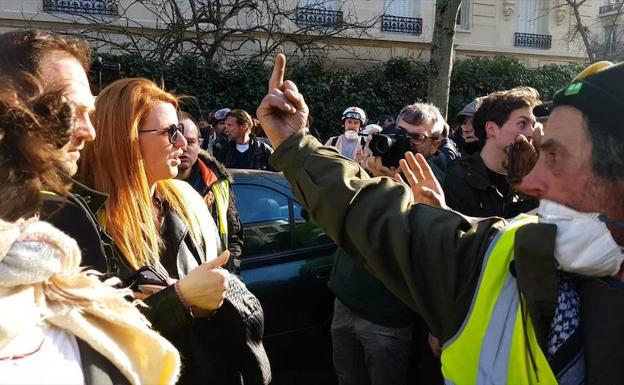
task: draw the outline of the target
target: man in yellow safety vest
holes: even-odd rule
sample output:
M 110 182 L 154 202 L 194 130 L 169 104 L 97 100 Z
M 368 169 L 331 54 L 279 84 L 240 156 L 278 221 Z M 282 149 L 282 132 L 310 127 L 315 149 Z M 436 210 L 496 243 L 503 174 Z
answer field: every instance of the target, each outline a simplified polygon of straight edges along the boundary
M 600 63 L 592 66 L 554 97 L 553 108 L 537 155 L 524 137 L 516 137 L 517 147 L 530 154 L 519 189 L 541 200 L 537 216 L 522 216 L 507 221 L 497 218 L 470 220 L 460 214 L 434 206 L 444 203 L 440 188 L 421 155 L 409 156 L 400 163 L 410 187 L 386 177 L 371 178 L 355 163 L 339 156 L 335 149 L 323 146 L 303 130 L 309 109 L 294 83 L 284 80 L 285 56 L 278 55 L 267 94 L 256 113 L 276 150 L 270 164 L 283 171 L 298 198 L 321 227 L 351 256 L 377 276 L 395 295 L 423 317 L 434 335 L 443 343 L 442 370 L 447 383 L 462 384 L 580 384 L 622 383 L 620 363 L 624 361 L 624 275 L 622 270 L 624 237 L 624 92 L 624 64 Z

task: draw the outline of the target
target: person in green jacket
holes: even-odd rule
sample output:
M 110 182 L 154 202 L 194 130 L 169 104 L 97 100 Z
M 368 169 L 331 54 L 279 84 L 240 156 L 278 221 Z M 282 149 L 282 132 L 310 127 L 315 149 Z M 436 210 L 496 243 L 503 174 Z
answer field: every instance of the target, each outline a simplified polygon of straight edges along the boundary
M 357 164 L 339 157 L 336 150 L 323 146 L 303 130 L 309 108 L 293 82 L 284 81 L 285 57 L 278 54 L 267 94 L 256 113 L 276 149 L 270 161 L 278 169 L 283 170 L 300 202 L 334 241 L 384 283 L 391 292 L 422 316 L 434 335 L 443 343 L 442 364 L 446 383 L 509 383 L 518 384 L 577 383 L 598 384 L 622 382 L 620 366 L 624 359 L 624 293 L 623 282 L 624 206 L 621 198 L 624 185 L 624 65 L 595 64 L 553 97 L 554 106 L 537 156 L 525 157 L 528 171 L 519 188 L 541 200 L 540 217 L 523 216 L 507 221 L 494 217 L 471 222 L 461 214 L 423 203 L 441 203 L 441 190 L 420 155 L 401 162 L 414 190 L 389 178 L 370 178 Z M 516 145 L 532 155 L 531 144 L 520 135 Z

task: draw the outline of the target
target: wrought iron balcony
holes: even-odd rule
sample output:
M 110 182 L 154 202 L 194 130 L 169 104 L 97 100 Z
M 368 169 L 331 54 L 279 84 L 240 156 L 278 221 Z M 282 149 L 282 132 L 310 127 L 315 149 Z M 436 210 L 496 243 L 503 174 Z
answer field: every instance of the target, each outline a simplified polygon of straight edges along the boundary
M 550 49 L 552 42 L 552 35 L 546 35 L 523 33 L 515 33 L 515 37 L 514 46 L 519 47 L 524 47 L 546 49 Z
M 311 26 L 332 27 L 336 27 L 342 24 L 343 20 L 343 12 L 339 11 L 327 10 L 318 8 L 304 7 L 298 7 L 296 11 L 296 24 L 300 26 Z
M 618 11 L 621 9 L 624 11 L 624 6 L 620 3 L 622 2 L 618 2 L 616 3 L 612 3 L 602 6 L 599 7 L 599 15 L 602 15 Z
M 43 0 L 43 10 L 47 12 L 60 12 L 73 14 L 94 15 L 100 15 L 113 16 L 118 14 L 118 0 Z
M 389 15 L 384 14 L 382 17 L 382 23 L 381 30 L 387 32 L 394 32 L 410 34 L 415 35 L 422 35 L 422 19 L 420 18 L 405 17 Z

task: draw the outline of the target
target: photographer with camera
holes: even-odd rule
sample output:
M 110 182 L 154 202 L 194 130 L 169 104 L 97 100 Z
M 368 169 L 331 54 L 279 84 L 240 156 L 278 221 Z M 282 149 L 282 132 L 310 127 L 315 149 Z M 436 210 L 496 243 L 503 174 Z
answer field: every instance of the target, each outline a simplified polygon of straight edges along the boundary
M 333 362 L 339 385 L 369 384 L 374 385 L 407 385 L 412 345 L 416 331 L 425 331 L 420 317 L 388 290 L 383 283 L 356 263 L 343 249 L 338 248 L 334 255 L 334 261 L 328 285 L 336 297 L 331 327 L 333 358 Z M 416 324 L 422 325 L 417 329 Z
M 445 132 L 448 132 L 447 124 L 437 108 L 433 104 L 423 103 L 414 103 L 403 108 L 399 114 L 395 128 L 386 130 L 380 134 L 373 136 L 369 143 L 369 147 L 371 156 L 364 159 L 363 166 L 374 176 L 386 176 L 393 177 L 400 173 L 399 160 L 404 158 L 406 152 L 420 153 L 428 162 L 439 182 L 443 183 L 445 176 L 446 162 L 439 151 Z

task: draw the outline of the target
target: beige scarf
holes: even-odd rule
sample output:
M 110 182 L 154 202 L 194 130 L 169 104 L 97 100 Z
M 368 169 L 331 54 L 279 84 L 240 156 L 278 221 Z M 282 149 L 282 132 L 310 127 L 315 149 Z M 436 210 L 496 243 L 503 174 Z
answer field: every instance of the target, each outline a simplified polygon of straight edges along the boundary
M 111 286 L 116 283 L 113 279 L 102 284 L 94 272 L 83 272 L 80 267 L 80 251 L 75 241 L 48 223 L 33 219 L 11 223 L 0 220 L 0 315 L 0 351 L 19 335 L 40 334 L 47 323 L 66 330 L 86 342 L 94 349 L 111 361 L 132 384 L 174 384 L 178 378 L 180 367 L 180 357 L 173 345 L 149 327 L 149 322 L 124 296 L 130 294 L 129 290 L 120 290 Z

